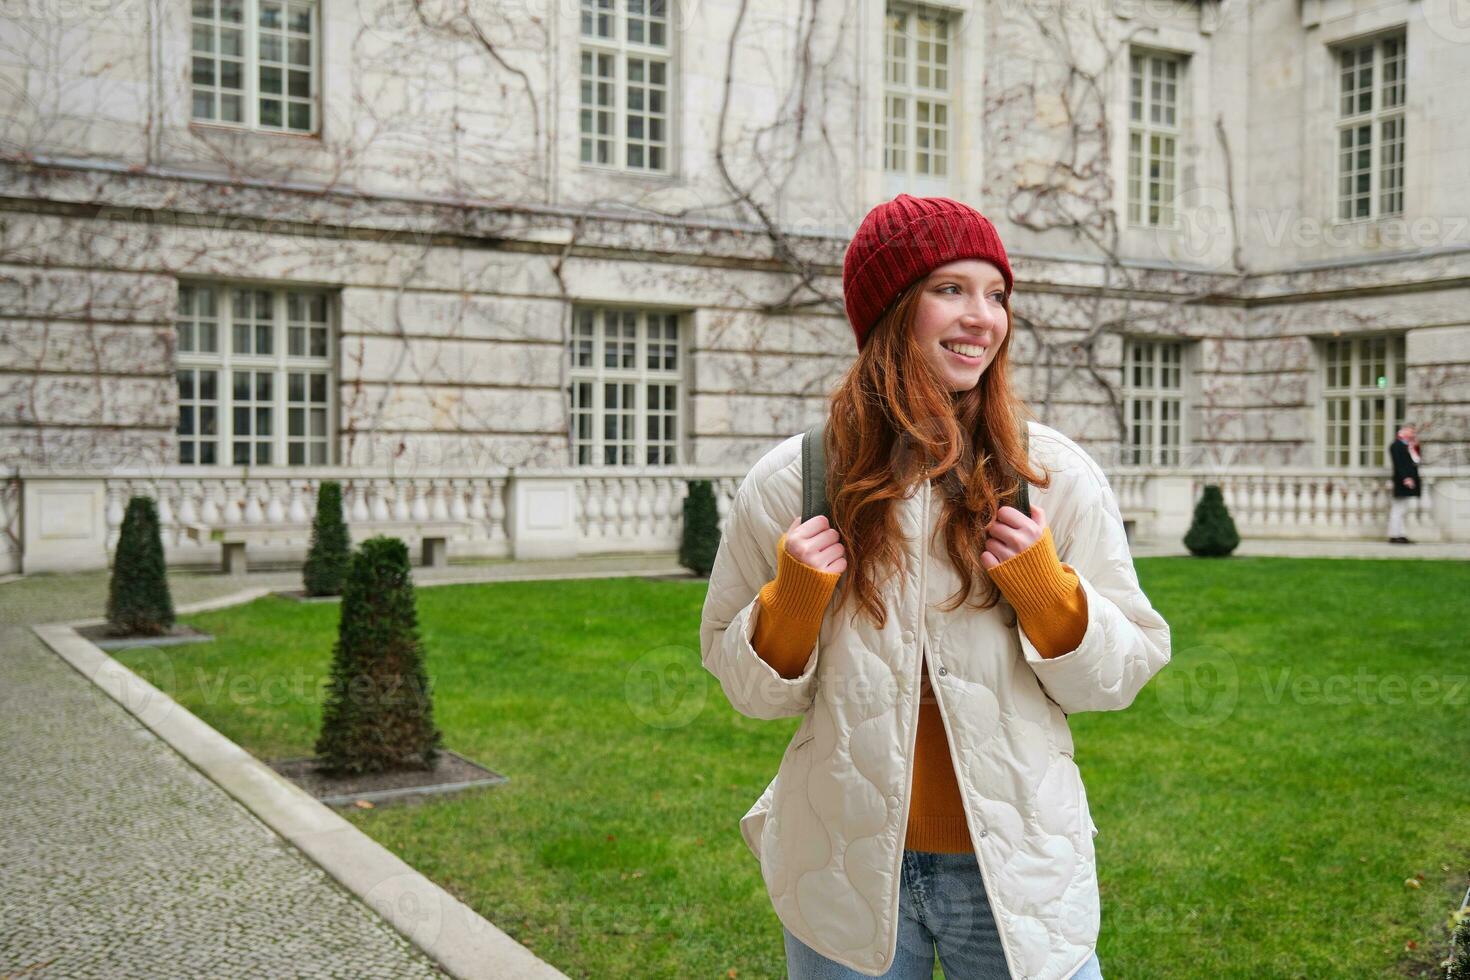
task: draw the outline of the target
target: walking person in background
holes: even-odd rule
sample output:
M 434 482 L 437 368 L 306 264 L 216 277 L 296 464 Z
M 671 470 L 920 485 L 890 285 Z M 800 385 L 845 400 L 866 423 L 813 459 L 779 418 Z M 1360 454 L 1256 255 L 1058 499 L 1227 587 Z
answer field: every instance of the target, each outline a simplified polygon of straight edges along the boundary
M 1393 498 L 1391 503 L 1388 530 L 1390 543 L 1401 544 L 1413 543 L 1406 535 L 1405 518 L 1411 499 L 1421 496 L 1419 472 L 1420 453 L 1415 427 L 1409 423 L 1398 428 L 1396 440 L 1389 446 L 1393 472 Z

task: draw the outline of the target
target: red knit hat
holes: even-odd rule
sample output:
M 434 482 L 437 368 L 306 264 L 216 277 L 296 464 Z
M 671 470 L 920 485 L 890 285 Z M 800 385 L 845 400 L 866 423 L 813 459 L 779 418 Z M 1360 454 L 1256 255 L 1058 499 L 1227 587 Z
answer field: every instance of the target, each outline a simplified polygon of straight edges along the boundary
M 1003 275 L 1008 296 L 1014 282 L 1004 247 L 992 223 L 971 206 L 943 197 L 916 198 L 903 193 L 873 208 L 863 220 L 846 252 L 843 271 L 843 292 L 847 314 L 860 350 L 873 324 L 904 289 L 938 267 L 959 259 L 973 258 L 991 261 Z

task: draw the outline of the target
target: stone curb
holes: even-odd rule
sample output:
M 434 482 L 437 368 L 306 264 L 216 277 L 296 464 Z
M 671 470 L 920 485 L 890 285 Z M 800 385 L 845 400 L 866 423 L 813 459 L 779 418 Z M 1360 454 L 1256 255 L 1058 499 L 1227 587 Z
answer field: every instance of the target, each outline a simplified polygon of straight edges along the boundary
M 567 980 L 566 976 L 326 806 L 216 731 L 182 706 L 77 633 L 73 627 L 90 621 L 35 625 L 31 629 L 52 650 L 141 721 L 162 740 L 390 924 L 451 975 L 462 980 Z M 256 588 L 177 609 L 186 614 L 237 605 L 267 594 L 270 589 Z

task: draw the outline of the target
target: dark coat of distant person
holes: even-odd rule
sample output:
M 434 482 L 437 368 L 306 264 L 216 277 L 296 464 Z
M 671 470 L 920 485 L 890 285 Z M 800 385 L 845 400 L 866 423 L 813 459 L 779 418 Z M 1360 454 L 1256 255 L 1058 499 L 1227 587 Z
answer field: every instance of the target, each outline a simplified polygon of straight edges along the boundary
M 1419 478 L 1419 469 L 1410 452 L 1408 444 L 1402 439 L 1397 439 L 1391 444 L 1390 451 L 1393 468 L 1393 496 L 1398 497 L 1420 497 L 1421 482 Z M 1412 486 L 1405 485 L 1405 478 L 1412 478 Z

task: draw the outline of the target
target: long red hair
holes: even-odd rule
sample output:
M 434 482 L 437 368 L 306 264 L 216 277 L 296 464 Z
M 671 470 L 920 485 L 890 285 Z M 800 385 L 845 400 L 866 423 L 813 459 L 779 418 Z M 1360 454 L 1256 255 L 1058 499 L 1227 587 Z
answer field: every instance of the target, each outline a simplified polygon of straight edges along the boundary
M 976 609 L 989 609 L 1000 597 L 980 561 L 985 545 L 985 530 L 1000 507 L 1013 502 L 1019 486 L 1012 473 L 1039 487 L 1049 487 L 1049 474 L 1032 469 L 1019 440 L 1020 417 L 1035 417 L 1013 391 L 1008 373 L 1013 323 L 1009 294 L 1005 301 L 1008 329 L 999 350 L 972 390 L 952 393 L 912 335 L 923 279 L 904 290 L 871 329 L 856 359 L 829 398 L 825 443 L 832 522 L 840 534 L 848 564 L 838 588 L 838 608 L 856 594 L 863 610 L 881 630 L 887 618 L 879 592 L 878 570 L 902 571 L 903 553 L 895 503 L 928 477 L 943 489 L 942 522 L 947 553 L 963 584 L 942 608 L 951 612 L 969 599 L 979 581 L 987 587 Z

